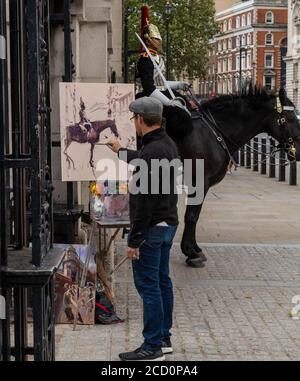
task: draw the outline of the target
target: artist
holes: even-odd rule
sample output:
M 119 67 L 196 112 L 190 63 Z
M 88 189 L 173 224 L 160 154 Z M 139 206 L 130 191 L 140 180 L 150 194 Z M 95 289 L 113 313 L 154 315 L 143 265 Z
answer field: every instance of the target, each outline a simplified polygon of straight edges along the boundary
M 151 194 L 151 159 L 165 159 L 170 162 L 178 157 L 177 149 L 174 143 L 161 126 L 162 121 L 163 105 L 159 100 L 149 97 L 143 97 L 130 104 L 129 108 L 134 114 L 135 126 L 138 136 L 142 137 L 142 147 L 140 151 L 126 150 L 129 164 L 134 158 L 144 160 L 148 165 L 147 173 L 149 190 L 148 194 L 130 194 L 130 216 L 132 227 L 128 239 L 127 257 L 133 261 L 133 275 L 136 288 L 143 301 L 144 319 L 144 343 L 134 351 L 120 354 L 119 357 L 123 360 L 131 361 L 136 360 L 165 360 L 164 354 L 173 352 L 170 338 L 171 334 L 173 307 L 173 291 L 172 282 L 169 276 L 169 262 L 170 252 L 178 224 L 177 201 L 177 195 L 174 189 L 174 174 L 171 170 L 170 183 L 170 194 L 163 194 L 161 187 L 163 176 L 162 172 L 157 179 L 159 183 L 159 194 Z M 123 149 L 118 141 L 109 141 L 109 147 L 120 156 Z

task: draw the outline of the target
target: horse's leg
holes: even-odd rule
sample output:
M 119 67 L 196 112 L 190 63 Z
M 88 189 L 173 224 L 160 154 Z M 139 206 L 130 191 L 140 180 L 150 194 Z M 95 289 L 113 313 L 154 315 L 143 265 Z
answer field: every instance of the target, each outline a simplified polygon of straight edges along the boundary
M 185 218 L 185 224 L 184 231 L 181 243 L 181 249 L 183 254 L 187 256 L 186 263 L 193 267 L 205 267 L 203 262 L 207 259 L 201 251 L 196 242 L 196 227 L 203 204 L 199 205 L 188 205 L 186 209 Z
M 92 168 L 94 168 L 94 164 L 93 157 L 94 152 L 95 144 L 91 144 L 90 155 L 90 161 L 89 163 Z
M 64 154 L 66 156 L 66 160 L 68 165 L 68 169 L 70 169 L 71 165 L 72 162 L 73 166 L 73 167 L 75 171 L 75 164 L 71 157 L 68 155 L 67 150 L 71 144 L 73 142 L 71 141 L 67 138 L 64 141 L 65 145 Z
M 183 254 L 187 256 L 187 260 L 186 261 L 189 266 L 196 267 L 204 267 L 204 262 L 207 260 L 201 249 L 198 245 L 196 241 L 196 228 L 197 224 L 202 208 L 203 204 L 209 188 L 207 180 L 205 182 L 204 189 L 203 200 L 201 204 L 191 205 L 187 205 L 185 215 L 185 224 L 184 231 L 181 243 L 181 249 Z

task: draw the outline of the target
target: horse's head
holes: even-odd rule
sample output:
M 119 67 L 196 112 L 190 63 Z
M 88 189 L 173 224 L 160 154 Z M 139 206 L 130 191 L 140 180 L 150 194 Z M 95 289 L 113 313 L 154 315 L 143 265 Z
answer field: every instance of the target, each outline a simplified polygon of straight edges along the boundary
M 295 160 L 300 161 L 300 125 L 295 111 L 296 111 L 294 104 L 289 100 L 284 89 L 281 89 L 278 96 L 275 97 L 275 103 L 273 98 L 272 101 L 272 110 L 269 117 L 266 120 L 266 126 L 267 132 L 277 140 L 282 148 L 284 148 L 287 153 L 290 160 Z

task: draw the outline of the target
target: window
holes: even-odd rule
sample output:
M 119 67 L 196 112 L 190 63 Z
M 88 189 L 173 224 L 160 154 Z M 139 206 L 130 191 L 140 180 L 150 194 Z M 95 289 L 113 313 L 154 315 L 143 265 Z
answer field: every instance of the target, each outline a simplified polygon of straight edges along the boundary
M 228 78 L 228 92 L 229 94 L 232 93 L 232 79 L 230 78 Z
M 242 46 L 245 46 L 246 44 L 246 39 L 244 34 L 242 37 Z
M 267 24 L 273 24 L 274 22 L 274 16 L 273 12 L 270 11 L 266 13 L 266 17 L 265 20 Z
M 219 41 L 218 46 L 218 50 L 219 52 L 222 51 L 222 45 L 221 41 Z
M 236 39 L 236 46 L 239 47 L 240 47 L 240 36 L 237 36 Z
M 229 72 L 232 71 L 232 60 L 231 56 L 228 60 L 228 70 Z
M 223 72 L 227 72 L 227 59 L 224 59 L 223 62 Z
M 243 52 L 242 59 L 242 68 L 243 70 L 246 69 L 246 57 L 244 53 Z
M 236 28 L 240 28 L 240 16 L 237 16 L 236 19 Z
M 244 15 L 242 15 L 242 27 L 245 27 L 246 25 L 246 16 Z
M 273 89 L 274 85 L 274 81 L 272 76 L 265 76 L 265 88 L 267 91 L 271 91 Z
M 227 41 L 225 38 L 223 41 L 223 50 L 227 50 Z
M 266 37 L 265 44 L 268 45 L 273 45 L 273 34 L 269 33 L 267 35 L 266 33 Z
M 274 55 L 270 53 L 267 53 L 265 56 L 265 67 L 268 68 L 273 68 L 274 64 Z
M 229 19 L 228 29 L 231 30 L 232 30 L 232 19 Z
M 238 53 L 236 56 L 236 71 L 239 71 L 240 69 L 240 56 Z
M 247 18 L 247 22 L 248 26 L 251 26 L 252 22 L 252 17 L 251 13 L 248 13 Z
M 223 80 L 223 94 L 227 94 L 228 90 L 227 92 L 227 80 L 225 77 Z
M 231 37 L 228 41 L 228 49 L 231 50 L 232 48 L 232 39 Z
M 252 37 L 250 32 L 247 37 L 247 44 L 250 46 L 252 43 Z
M 247 54 L 247 68 L 250 69 L 252 64 L 251 59 L 251 54 L 249 51 Z
M 223 32 L 225 32 L 227 31 L 227 20 L 224 21 Z
M 222 71 L 222 64 L 221 60 L 219 61 L 218 62 L 218 72 L 221 73 Z

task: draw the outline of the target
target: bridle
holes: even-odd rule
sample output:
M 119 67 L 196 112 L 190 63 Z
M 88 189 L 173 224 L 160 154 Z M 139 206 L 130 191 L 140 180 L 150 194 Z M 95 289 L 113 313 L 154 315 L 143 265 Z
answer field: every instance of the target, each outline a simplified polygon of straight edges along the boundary
M 278 114 L 278 118 L 277 121 L 279 128 L 283 129 L 282 132 L 283 139 L 279 143 L 278 149 L 279 148 L 284 149 L 287 153 L 292 159 L 294 161 L 296 161 L 296 153 L 297 151 L 295 145 L 295 141 L 299 139 L 300 139 L 300 134 L 295 136 L 290 136 L 290 135 L 287 124 L 287 119 L 285 113 L 284 115 L 284 111 L 290 111 L 295 113 L 295 107 L 293 106 L 283 106 L 281 103 L 279 96 L 277 96 L 276 99 L 276 104 L 275 108 Z

